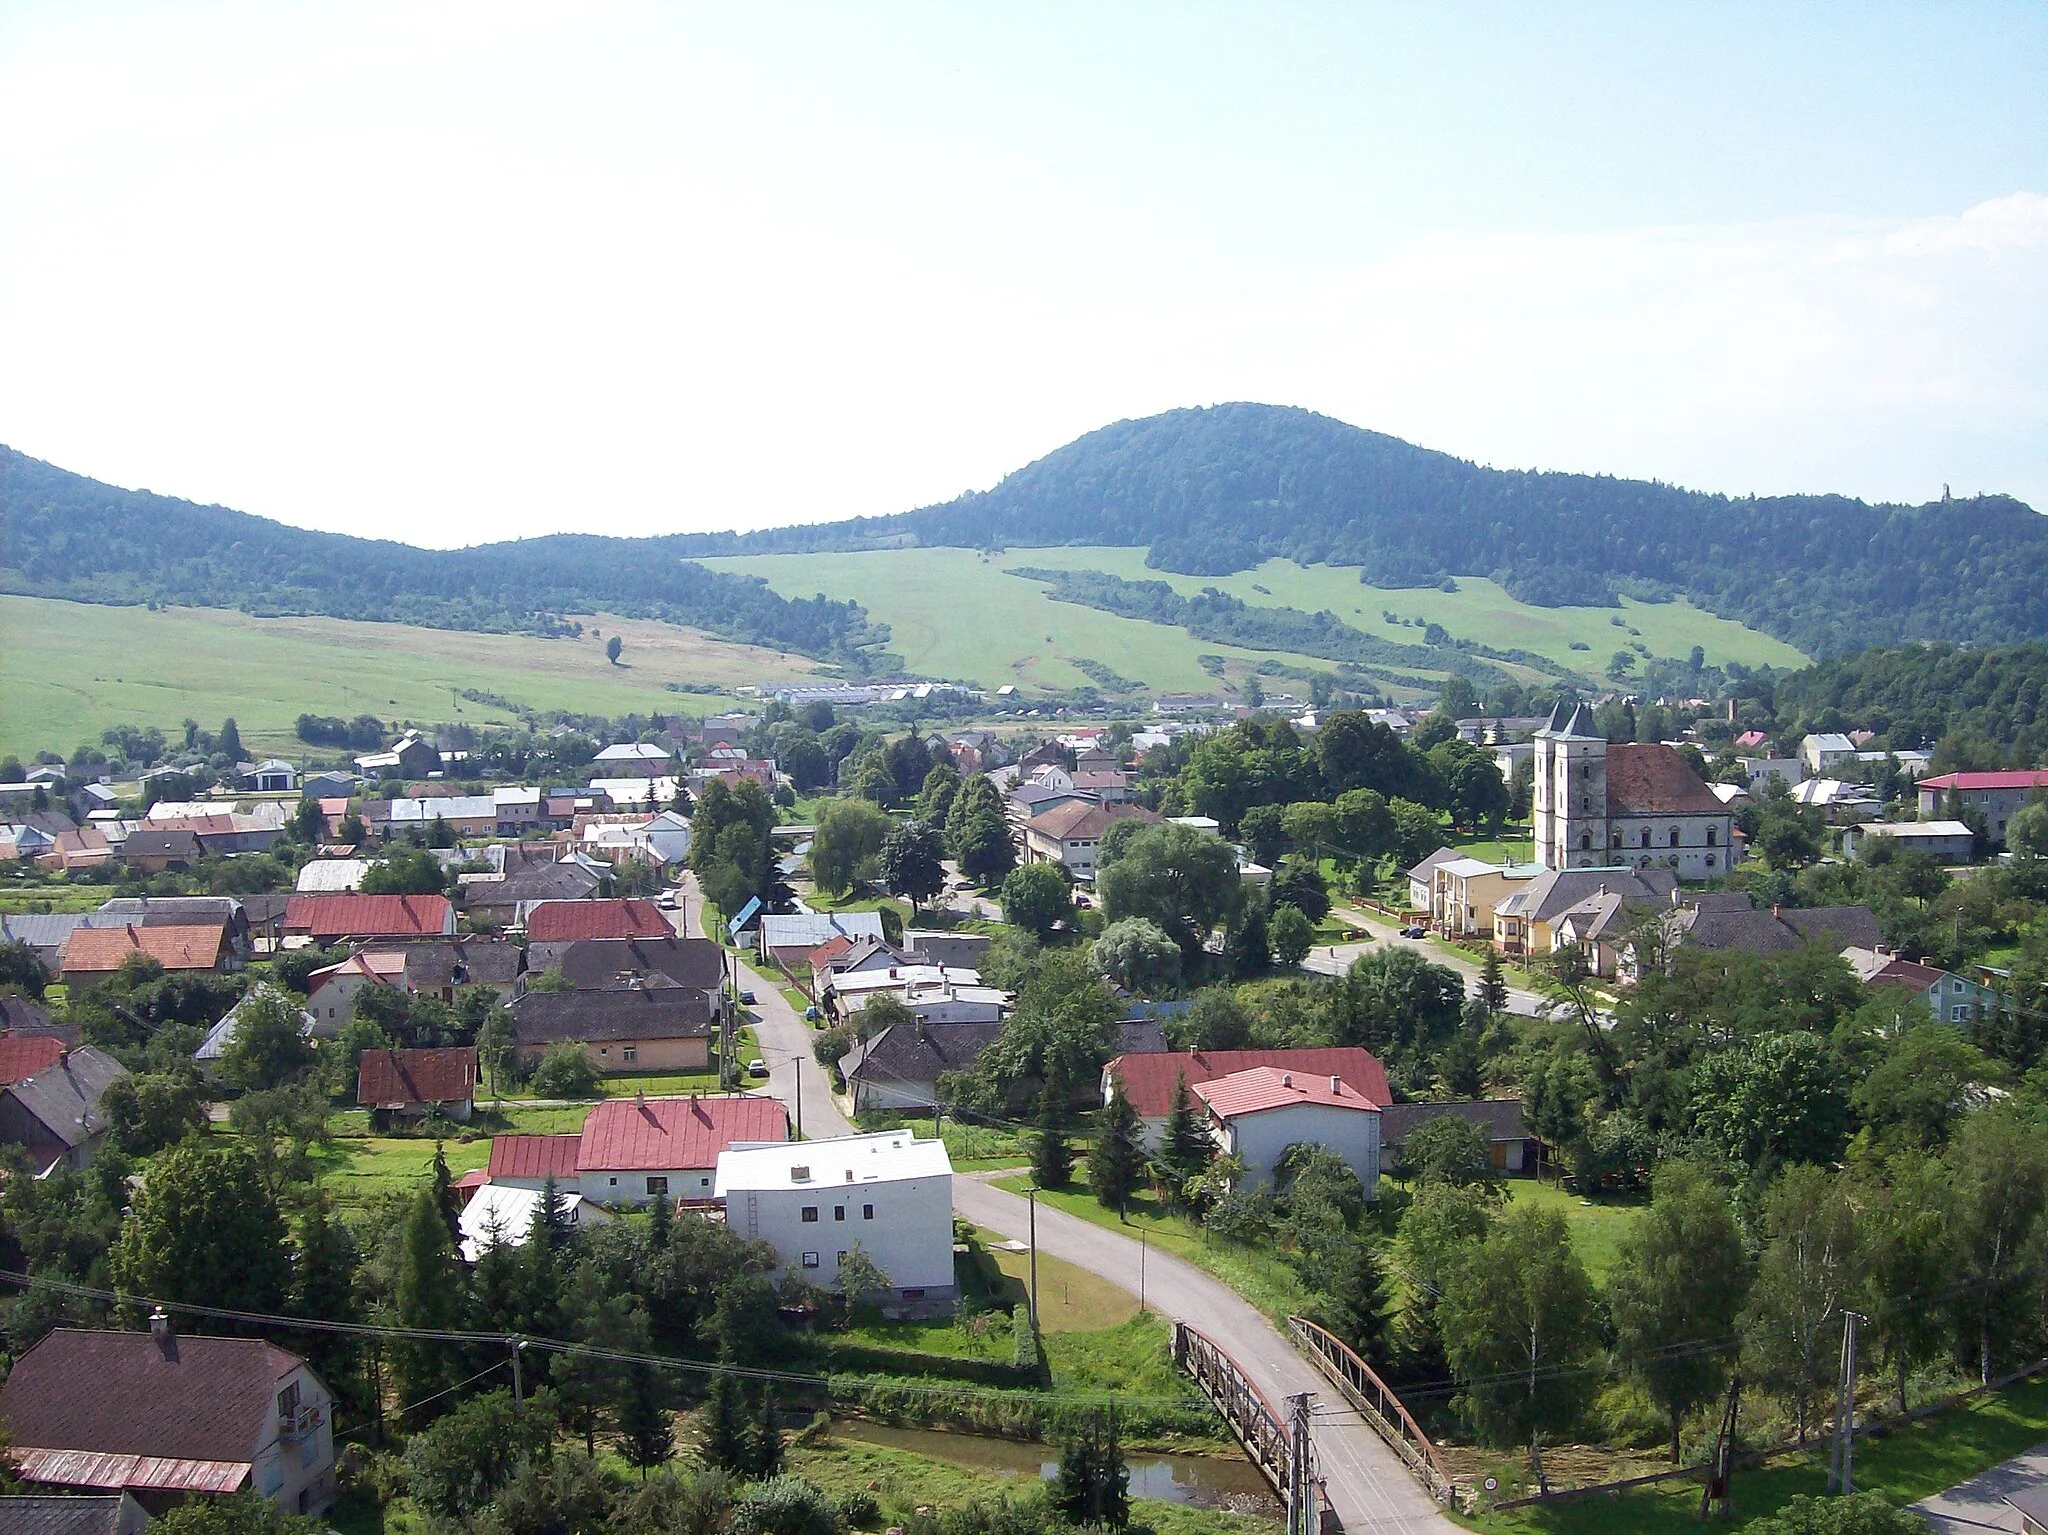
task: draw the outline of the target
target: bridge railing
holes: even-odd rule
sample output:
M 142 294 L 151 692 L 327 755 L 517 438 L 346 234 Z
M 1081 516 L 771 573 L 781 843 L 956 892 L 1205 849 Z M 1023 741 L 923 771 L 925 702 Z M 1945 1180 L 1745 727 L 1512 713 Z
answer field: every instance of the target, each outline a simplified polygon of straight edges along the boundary
M 1390 1447 L 1402 1458 L 1434 1498 L 1447 1505 L 1453 1501 L 1453 1487 L 1431 1441 L 1398 1397 L 1347 1344 L 1304 1316 L 1290 1317 L 1290 1329 L 1301 1347 Z
M 1173 1327 L 1172 1345 L 1175 1361 L 1191 1375 L 1222 1413 L 1256 1465 L 1284 1497 L 1290 1485 L 1290 1438 L 1283 1418 L 1223 1349 L 1197 1330 L 1178 1320 Z

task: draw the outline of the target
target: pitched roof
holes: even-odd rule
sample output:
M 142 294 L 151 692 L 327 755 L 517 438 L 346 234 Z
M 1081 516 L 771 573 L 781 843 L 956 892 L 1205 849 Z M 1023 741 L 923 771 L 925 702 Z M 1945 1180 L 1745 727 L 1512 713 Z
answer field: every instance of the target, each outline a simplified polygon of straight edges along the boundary
M 107 1496 L 17 1495 L 0 1498 L 0 1535 L 117 1535 L 123 1524 L 123 1496 L 117 1493 Z
M 103 928 L 80 926 L 66 939 L 61 968 L 67 973 L 111 973 L 132 955 L 140 954 L 157 961 L 168 971 L 204 971 L 217 967 L 227 938 L 224 925 L 140 927 L 126 923 L 117 927 Z
M 414 941 L 401 944 L 380 944 L 366 952 L 374 956 L 396 955 L 401 961 L 405 983 L 412 988 L 512 984 L 520 972 L 522 953 L 518 946 L 504 939 L 481 937 L 457 937 Z
M 1561 914 L 1604 892 L 1620 895 L 1624 907 L 1641 907 L 1667 904 L 1678 883 L 1672 871 L 1656 869 L 1640 870 L 1619 867 L 1609 868 L 1557 870 L 1542 873 L 1494 907 L 1497 915 L 1520 915 L 1531 921 L 1552 921 Z
M 651 1099 L 612 1099 L 598 1105 L 585 1119 L 577 1163 L 578 1171 L 623 1171 L 715 1167 L 720 1154 L 735 1144 L 779 1142 L 788 1140 L 788 1115 L 780 1102 L 768 1097 L 740 1096 Z
M 588 989 L 612 984 L 622 975 L 663 975 L 680 986 L 711 990 L 719 988 L 724 976 L 724 953 L 712 940 L 669 935 L 664 937 L 572 940 L 564 942 L 530 943 L 527 953 L 528 971 L 558 969 L 573 988 Z
M 1962 792 L 2048 788 L 2048 769 L 2029 770 L 1956 772 L 1918 781 L 1916 787 L 1920 789 L 1954 789 Z
M 680 987 L 659 973 L 624 985 L 612 985 L 566 992 L 528 991 L 512 1003 L 513 1037 L 518 1045 L 531 1046 L 564 1041 L 579 1042 L 628 1041 L 708 1037 L 712 1028 L 709 996 L 701 989 Z
M 423 894 L 399 895 L 318 894 L 295 896 L 288 902 L 284 922 L 287 929 L 320 938 L 361 937 L 406 937 L 444 934 L 451 926 L 452 908 L 444 896 Z
M 223 923 L 233 930 L 241 925 L 248 897 L 208 896 L 176 896 L 172 897 L 132 897 L 112 898 L 102 903 L 92 915 L 107 920 L 93 925 L 114 925 L 124 920 L 145 927 Z
M 1607 751 L 1607 786 L 1609 814 L 1682 814 L 1705 813 L 1726 814 L 1726 807 L 1707 787 L 1703 779 L 1673 747 L 1659 743 L 1612 744 Z
M 836 934 L 823 944 L 809 952 L 805 957 L 806 963 L 815 971 L 825 968 L 832 960 L 845 953 L 853 947 L 853 940 L 844 934 Z
M 1428 880 L 1436 868 L 1457 860 L 1462 856 L 1458 850 L 1447 846 L 1437 849 L 1406 872 L 1411 879 Z
M 53 1034 L 0 1037 L 0 1085 L 11 1084 L 35 1073 L 57 1065 L 64 1057 L 67 1048 L 63 1039 Z
M 526 917 L 526 933 L 530 943 L 588 939 L 674 936 L 674 929 L 653 902 L 641 899 L 614 900 L 544 900 L 535 905 Z
M 1002 1033 L 1005 1025 L 998 1023 L 934 1023 L 920 1029 L 913 1025 L 890 1025 L 857 1052 L 858 1062 L 846 1075 L 876 1086 L 900 1084 L 922 1085 L 936 1082 L 941 1073 L 972 1069 L 981 1055 Z
M 1440 1117 L 1454 1116 L 1479 1125 L 1487 1131 L 1492 1142 L 1530 1139 L 1530 1135 L 1523 1121 L 1521 1099 L 1508 1098 L 1436 1103 L 1416 1103 L 1391 1105 L 1383 1110 L 1380 1125 L 1380 1139 L 1383 1150 L 1392 1151 L 1417 1127 Z
M 136 829 L 124 842 L 122 852 L 123 860 L 132 861 L 145 857 L 196 859 L 200 856 L 199 842 L 193 831 L 185 829 Z
M 862 936 L 884 937 L 881 918 L 878 911 L 833 913 L 763 914 L 758 918 L 763 942 L 770 948 L 802 947 L 807 950 L 821 946 L 836 934 L 858 939 Z
M 1362 1096 L 1357 1089 L 1346 1086 L 1340 1076 L 1309 1074 L 1260 1065 L 1191 1085 L 1191 1091 L 1220 1119 L 1229 1119 L 1306 1104 L 1377 1113 L 1381 1105 Z
M 543 1179 L 551 1177 L 563 1182 L 575 1178 L 582 1138 L 580 1134 L 516 1134 L 498 1136 L 492 1139 L 487 1172 L 490 1179 Z
M 1740 949 L 1763 954 L 1785 953 L 1815 941 L 1824 942 L 1837 951 L 1850 947 L 1873 949 L 1883 942 L 1883 931 L 1871 910 L 1862 906 L 1757 909 L 1747 903 L 1749 898 L 1741 892 L 1722 892 L 1717 899 L 1691 898 L 1681 907 L 1677 922 L 1684 942 L 1711 950 Z
M 752 1190 L 845 1188 L 849 1186 L 935 1177 L 951 1178 L 952 1166 L 943 1140 L 919 1138 L 908 1128 L 803 1142 L 789 1147 L 734 1148 L 720 1156 L 714 1190 L 717 1197 Z
M 76 1147 L 100 1133 L 106 1127 L 99 1111 L 100 1100 L 109 1085 L 129 1075 L 125 1066 L 91 1046 L 73 1049 L 58 1063 L 14 1082 L 0 1091 L 10 1097 L 56 1141 L 67 1147 Z
M 1073 800 L 1034 817 L 1026 823 L 1028 830 L 1059 840 L 1099 838 L 1113 821 L 1129 818 L 1149 823 L 1160 822 L 1160 815 L 1136 804 L 1124 803 L 1106 805 Z
M 69 1041 L 76 1038 L 76 1029 L 55 1023 L 47 1009 L 31 999 L 17 995 L 0 993 L 0 1030 L 11 1036 L 47 1035 Z
M 478 1074 L 478 1055 L 474 1046 L 426 1049 L 367 1049 L 360 1056 L 358 1103 L 370 1107 L 388 1107 L 414 1104 L 460 1102 L 474 1097 Z
M 1362 1097 L 1382 1106 L 1392 1100 L 1383 1065 L 1368 1051 L 1354 1046 L 1326 1048 L 1171 1052 L 1122 1055 L 1111 1061 L 1104 1071 L 1119 1080 L 1123 1092 L 1142 1118 L 1163 1118 L 1171 1112 L 1177 1080 L 1184 1076 L 1190 1088 L 1219 1077 L 1265 1065 L 1308 1077 L 1337 1075 Z
M 18 1359 L 0 1392 L 0 1417 L 15 1448 L 67 1449 L 246 1464 L 261 1450 L 265 1423 L 279 1382 L 304 1366 L 300 1357 L 256 1339 L 59 1328 Z

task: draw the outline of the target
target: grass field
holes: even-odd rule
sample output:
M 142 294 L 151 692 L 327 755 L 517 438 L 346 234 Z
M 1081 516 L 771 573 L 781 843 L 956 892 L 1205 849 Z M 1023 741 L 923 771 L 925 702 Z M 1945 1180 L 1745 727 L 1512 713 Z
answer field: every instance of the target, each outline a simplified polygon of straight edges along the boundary
M 1626 600 L 1622 608 L 1536 608 L 1517 602 L 1484 577 L 1460 577 L 1458 592 L 1365 587 L 1353 568 L 1270 563 L 1229 577 L 1189 577 L 1148 570 L 1142 549 L 1091 547 L 1013 549 L 994 556 L 966 550 L 930 548 L 843 554 L 748 556 L 704 562 L 761 576 L 786 597 L 824 595 L 857 600 L 893 629 L 892 647 L 919 673 L 970 679 L 985 686 L 1073 687 L 1089 680 L 1074 659 L 1093 661 L 1157 689 L 1210 692 L 1216 684 L 1195 659 L 1200 653 L 1226 656 L 1233 675 L 1264 658 L 1327 669 L 1328 661 L 1228 647 L 1194 639 L 1187 632 L 1050 600 L 1040 585 L 1004 573 L 1019 566 L 1101 570 L 1130 580 L 1164 580 L 1187 594 L 1215 585 L 1252 605 L 1328 609 L 1349 624 L 1398 643 L 1420 644 L 1419 628 L 1385 624 L 1381 612 L 1442 624 L 1453 636 L 1504 649 L 1524 649 L 1576 670 L 1596 671 L 1630 639 L 1632 625 L 1654 655 L 1682 658 L 1698 643 L 1709 661 L 1799 667 L 1806 658 L 1782 642 L 1682 602 L 1646 606 Z
M 318 618 L 263 619 L 221 609 L 114 607 L 0 595 L 0 751 L 26 755 L 42 748 L 64 752 L 115 724 L 156 725 L 175 737 L 187 716 L 213 728 L 232 714 L 246 745 L 298 756 L 292 725 L 300 713 L 485 724 L 509 721 L 507 711 L 454 696 L 461 688 L 493 693 L 525 707 L 612 714 L 666 710 L 716 711 L 715 700 L 668 691 L 667 682 L 726 686 L 787 680 L 813 671 L 805 658 L 719 641 L 677 626 L 602 616 L 590 618 L 582 638 L 555 640 Z M 594 630 L 623 638 L 622 666 L 610 665 Z

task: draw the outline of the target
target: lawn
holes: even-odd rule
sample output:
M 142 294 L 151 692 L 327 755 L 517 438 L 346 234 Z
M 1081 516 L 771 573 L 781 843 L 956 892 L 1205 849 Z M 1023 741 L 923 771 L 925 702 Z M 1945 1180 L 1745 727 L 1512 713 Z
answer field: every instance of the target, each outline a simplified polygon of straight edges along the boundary
M 59 881 L 50 883 L 27 884 L 0 889 L 0 915 L 24 915 L 46 913 L 74 913 L 96 910 L 103 902 L 119 892 L 113 886 L 73 884 Z
M 1040 1192 L 1039 1198 L 1054 1207 L 1144 1242 L 1209 1272 L 1278 1322 L 1303 1309 L 1311 1298 L 1298 1277 L 1276 1251 L 1220 1242 L 1185 1218 L 1165 1212 L 1149 1194 L 1134 1197 L 1128 1208 L 1128 1220 L 1120 1222 L 1117 1212 L 1103 1208 L 1085 1189 Z M 993 1180 L 993 1186 L 1021 1195 L 1032 1183 L 1027 1173 Z
M 2048 1380 L 2035 1378 L 1891 1433 L 1859 1441 L 1855 1457 L 1856 1487 L 1879 1491 L 1901 1506 L 1944 1489 L 2048 1439 Z M 1699 1496 L 1698 1483 L 1683 1482 L 1655 1490 L 1577 1500 L 1547 1508 L 1519 1510 L 1474 1521 L 1476 1528 L 1519 1535 L 1650 1535 L 1690 1524 Z M 1789 1455 L 1769 1466 L 1735 1473 L 1732 1484 L 1738 1521 L 1768 1514 L 1797 1494 L 1823 1495 L 1826 1481 L 1825 1445 L 1803 1455 Z
M 411 1192 L 431 1176 L 436 1144 L 430 1139 L 362 1136 L 337 1138 L 330 1147 L 316 1150 L 312 1156 L 322 1184 L 339 1209 L 363 1211 L 392 1195 Z M 487 1166 L 491 1144 L 487 1138 L 441 1143 L 453 1176 Z
M 940 1120 L 939 1134 L 956 1169 L 973 1170 L 1023 1166 L 1030 1158 L 1029 1142 L 1032 1132 L 969 1124 L 954 1120 Z M 928 1139 L 930 1135 L 930 1118 L 889 1111 L 868 1111 L 856 1116 L 857 1129 L 879 1131 L 907 1126 Z
M 119 607 L 0 595 L 0 750 L 27 756 L 39 748 L 66 752 L 114 724 L 156 725 L 175 737 L 188 715 L 213 728 L 232 714 L 245 743 L 257 750 L 303 755 L 292 729 L 299 713 L 487 724 L 511 723 L 512 711 L 458 696 L 465 689 L 496 695 L 524 708 L 612 714 L 716 710 L 715 699 L 669 691 L 668 682 L 728 685 L 782 682 L 814 672 L 807 658 L 712 639 L 693 629 L 605 615 L 586 616 L 583 638 L 557 640 L 311 617 L 265 618 L 219 609 Z M 599 632 L 624 639 L 621 666 L 607 662 Z
M 1633 1224 L 1646 1203 L 1641 1199 L 1600 1199 L 1589 1203 L 1575 1195 L 1530 1178 L 1512 1178 L 1505 1184 L 1512 1202 L 1555 1210 L 1565 1215 L 1580 1257 L 1595 1281 L 1602 1281 L 1617 1260 L 1621 1237 Z

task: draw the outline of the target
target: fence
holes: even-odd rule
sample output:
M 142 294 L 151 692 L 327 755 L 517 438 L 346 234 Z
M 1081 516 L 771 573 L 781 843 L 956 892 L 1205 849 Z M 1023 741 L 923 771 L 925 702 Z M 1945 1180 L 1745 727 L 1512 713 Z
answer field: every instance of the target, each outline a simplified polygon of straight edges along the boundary
M 1436 1500 L 1449 1505 L 1453 1496 L 1452 1484 L 1429 1438 L 1399 1399 L 1360 1356 L 1325 1329 L 1303 1317 L 1294 1315 L 1288 1321 L 1295 1340 L 1382 1438 L 1400 1456 Z

